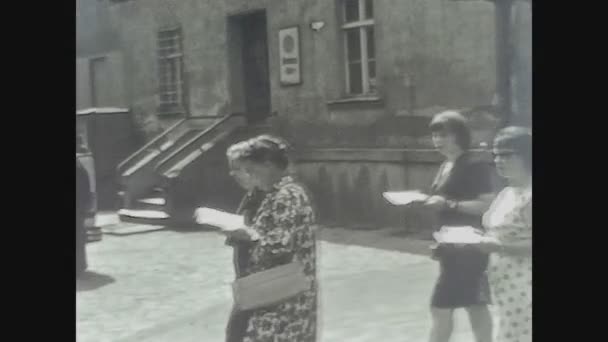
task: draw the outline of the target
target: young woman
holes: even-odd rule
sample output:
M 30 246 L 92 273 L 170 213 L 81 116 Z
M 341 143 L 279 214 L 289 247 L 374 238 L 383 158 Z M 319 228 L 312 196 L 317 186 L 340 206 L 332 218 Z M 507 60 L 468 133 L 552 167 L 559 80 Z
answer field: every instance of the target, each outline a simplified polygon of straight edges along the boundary
M 448 111 L 436 115 L 431 122 L 432 140 L 439 153 L 445 157 L 445 161 L 441 166 L 431 188 L 431 197 L 423 204 L 437 211 L 441 226 L 472 226 L 481 229 L 481 216 L 489 206 L 492 196 L 491 168 L 486 164 L 475 161 L 467 152 L 471 143 L 471 134 L 465 118 L 457 112 Z M 477 342 L 490 342 L 492 337 L 492 319 L 487 305 L 490 301 L 489 288 L 485 271 L 488 263 L 487 255 L 475 248 L 450 245 L 439 245 L 434 253 L 440 265 L 440 274 L 435 286 L 431 301 L 431 310 L 433 322 L 430 338 L 430 342 L 447 342 L 452 334 L 453 326 L 453 310 L 459 308 L 464 308 L 468 313 L 473 331 Z

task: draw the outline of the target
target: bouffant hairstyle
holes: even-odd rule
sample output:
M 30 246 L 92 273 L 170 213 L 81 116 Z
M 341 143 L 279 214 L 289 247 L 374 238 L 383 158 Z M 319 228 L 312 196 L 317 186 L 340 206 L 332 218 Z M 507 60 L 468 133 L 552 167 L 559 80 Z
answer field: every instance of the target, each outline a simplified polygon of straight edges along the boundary
M 498 132 L 494 140 L 494 149 L 499 150 L 509 150 L 521 157 L 529 171 L 531 171 L 532 165 L 532 133 L 530 129 L 523 127 L 510 126 L 503 129 Z
M 470 129 L 468 125 L 468 120 L 461 114 L 455 111 L 445 111 L 435 115 L 431 121 L 429 126 L 432 132 L 441 132 L 454 134 L 456 138 L 456 143 L 464 150 L 468 150 L 470 147 L 472 138 Z
M 280 169 L 284 170 L 288 168 L 289 164 L 289 158 L 288 156 L 290 148 L 288 144 L 282 139 L 274 136 L 266 135 L 261 135 L 232 145 L 227 151 L 227 157 L 231 160 L 246 160 L 258 163 L 270 162 L 271 163 Z

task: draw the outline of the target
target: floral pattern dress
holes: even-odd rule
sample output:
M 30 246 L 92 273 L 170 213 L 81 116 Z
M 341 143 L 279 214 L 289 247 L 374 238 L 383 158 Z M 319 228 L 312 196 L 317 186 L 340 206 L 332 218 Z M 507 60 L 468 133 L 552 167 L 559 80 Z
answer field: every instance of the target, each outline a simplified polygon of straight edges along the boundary
M 260 234 L 260 239 L 251 246 L 249 259 L 244 268 L 240 270 L 243 276 L 262 271 L 291 262 L 297 256 L 304 266 L 305 275 L 312 281 L 311 288 L 298 296 L 280 304 L 252 311 L 249 317 L 245 335 L 243 342 L 312 342 L 316 340 L 317 295 L 316 272 L 316 245 L 314 227 L 315 217 L 311 201 L 303 187 L 295 182 L 291 176 L 285 176 L 274 187 L 274 189 L 266 194 L 253 220 L 252 228 Z
M 488 274 L 494 302 L 498 307 L 500 324 L 498 330 L 498 342 L 528 342 L 532 340 L 532 257 L 492 254 Z M 496 238 L 502 242 L 513 242 L 532 239 L 532 193 L 530 189 L 506 187 L 497 197 L 483 219 L 484 225 L 488 231 L 488 235 Z

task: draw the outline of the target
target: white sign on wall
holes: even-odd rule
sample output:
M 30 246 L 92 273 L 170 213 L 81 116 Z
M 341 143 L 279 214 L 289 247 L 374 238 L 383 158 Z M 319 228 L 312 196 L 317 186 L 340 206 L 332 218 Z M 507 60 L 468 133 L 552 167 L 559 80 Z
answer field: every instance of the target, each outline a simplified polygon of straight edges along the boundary
M 301 83 L 300 60 L 299 28 L 296 26 L 294 27 L 287 28 L 279 30 L 279 47 L 280 69 L 280 83 L 283 85 L 295 85 Z

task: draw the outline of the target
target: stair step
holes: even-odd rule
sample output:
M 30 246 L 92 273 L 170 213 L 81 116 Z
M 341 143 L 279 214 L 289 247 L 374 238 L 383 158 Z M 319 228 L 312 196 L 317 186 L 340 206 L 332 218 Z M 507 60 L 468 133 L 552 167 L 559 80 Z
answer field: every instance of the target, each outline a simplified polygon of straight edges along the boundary
M 139 199 L 138 202 L 140 203 L 157 206 L 163 206 L 166 204 L 166 200 L 164 198 L 160 197 L 155 197 L 153 198 L 147 198 Z
M 169 216 L 166 212 L 154 210 L 142 210 L 124 209 L 120 209 L 118 212 L 119 215 L 126 216 L 145 218 L 160 219 L 164 219 L 169 218 Z
M 123 209 L 139 210 L 154 211 L 164 211 L 166 206 L 166 200 L 162 194 L 152 194 L 150 197 L 137 199 L 133 205 L 128 207 L 124 206 L 123 205 Z
M 155 210 L 141 210 L 125 209 L 121 209 L 117 212 L 122 222 L 127 222 L 144 224 L 157 225 L 161 225 L 169 221 L 170 217 L 166 212 Z

